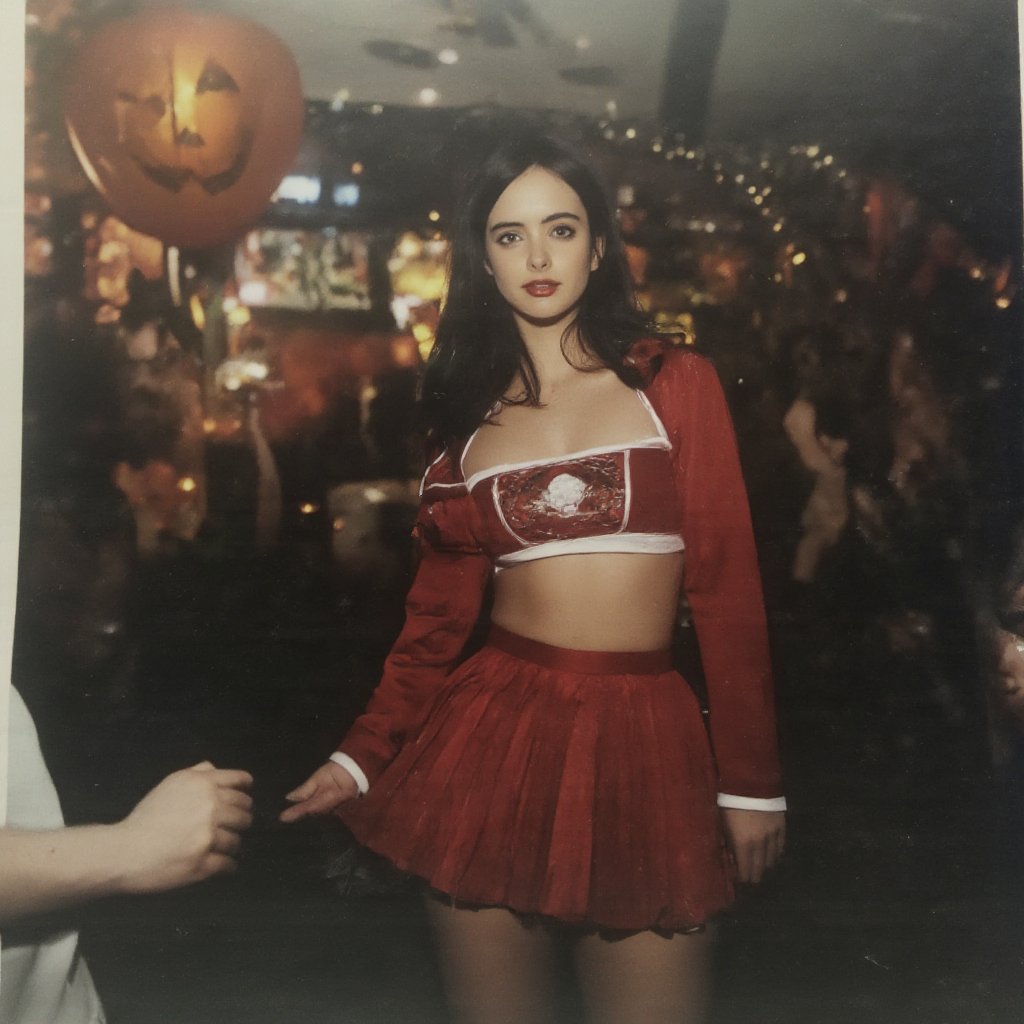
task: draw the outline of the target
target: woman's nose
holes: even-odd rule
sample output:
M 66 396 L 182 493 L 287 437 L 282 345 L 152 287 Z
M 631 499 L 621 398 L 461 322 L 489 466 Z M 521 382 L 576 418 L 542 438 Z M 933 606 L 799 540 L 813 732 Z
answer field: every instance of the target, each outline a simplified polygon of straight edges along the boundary
M 550 263 L 548 251 L 546 246 L 540 243 L 536 243 L 531 246 L 528 257 L 529 266 L 531 270 L 540 270 L 546 268 Z

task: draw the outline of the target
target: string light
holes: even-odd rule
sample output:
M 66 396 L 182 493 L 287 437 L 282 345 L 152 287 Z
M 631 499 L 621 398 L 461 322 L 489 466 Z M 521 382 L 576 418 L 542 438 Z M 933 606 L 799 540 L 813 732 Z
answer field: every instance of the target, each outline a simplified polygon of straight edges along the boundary
M 788 218 L 780 215 L 768 205 L 768 196 L 776 196 L 773 206 L 782 208 L 791 188 L 799 185 L 801 168 L 818 172 L 818 187 L 846 180 L 842 193 L 845 201 L 855 209 L 862 193 L 846 168 L 837 166 L 839 159 L 834 153 L 823 153 L 821 144 L 792 145 L 776 150 L 767 148 L 755 155 L 741 148 L 724 148 L 711 155 L 701 147 L 687 148 L 683 133 L 665 134 L 664 130 L 617 122 L 617 105 L 613 99 L 605 103 L 607 115 L 596 123 L 595 130 L 609 143 L 624 147 L 631 143 L 640 144 L 628 150 L 635 155 L 647 151 L 650 159 L 671 161 L 681 158 L 696 163 L 690 174 L 707 174 L 705 181 L 720 186 L 737 185 L 736 195 L 727 187 L 721 195 L 721 201 L 738 203 L 740 199 L 748 199 L 752 208 L 758 210 L 773 234 L 783 235 L 788 225 Z M 971 264 L 969 258 L 961 270 L 972 279 L 991 283 L 992 301 L 998 309 L 1005 310 L 1014 305 L 1014 298 L 998 279 L 997 268 Z M 720 222 L 695 220 L 686 223 L 686 230 L 710 234 L 721 231 L 730 235 L 741 233 L 745 227 L 742 216 L 722 215 Z M 811 256 L 791 243 L 786 254 L 788 266 L 794 268 L 806 264 Z M 433 345 L 433 331 L 421 327 L 412 331 L 415 343 L 422 353 Z M 436 102 L 441 98 L 436 90 L 427 88 L 419 92 L 420 101 Z M 843 303 L 850 299 L 846 289 L 840 288 L 833 292 L 834 302 Z M 436 225 L 441 219 L 438 210 L 423 211 L 425 218 Z M 780 283 L 792 283 L 789 274 L 777 273 L 772 279 Z M 384 104 L 374 104 L 368 108 L 374 114 L 384 113 Z M 677 207 L 680 201 L 678 192 L 667 201 Z M 865 214 L 870 213 L 870 207 L 865 203 L 861 206 Z M 362 165 L 353 165 L 353 173 L 359 173 Z M 441 232 L 434 232 L 434 238 L 442 239 Z
M 767 199 L 778 191 L 778 182 L 784 182 L 789 169 L 785 166 L 775 169 L 769 154 L 762 154 L 757 164 L 768 179 L 778 178 L 777 183 L 750 182 L 750 170 L 736 168 L 735 163 L 748 159 L 741 150 L 727 160 L 710 158 L 705 166 L 704 155 L 682 145 L 669 145 L 658 135 L 649 134 L 645 140 L 643 130 L 635 126 L 620 129 L 607 120 L 600 124 L 600 132 L 610 142 L 645 141 L 651 154 L 668 161 L 681 156 L 690 161 L 699 159 L 697 169 L 703 171 L 706 165 L 710 176 L 718 186 L 727 184 L 727 178 L 741 188 L 752 204 L 768 220 L 772 233 L 779 235 L 785 231 L 787 218 L 779 216 L 768 205 Z M 838 159 L 833 153 L 823 153 L 820 144 L 788 146 L 789 155 L 805 158 L 809 166 L 819 173 L 829 170 L 833 183 L 849 178 L 847 168 L 837 167 Z M 788 264 L 794 268 L 806 264 L 811 257 L 804 251 L 794 251 L 796 246 L 790 246 Z M 701 223 L 694 222 L 690 229 L 714 234 L 720 226 L 709 221 Z M 837 303 L 849 302 L 849 293 L 841 287 L 832 294 Z M 1005 294 L 999 296 L 998 308 L 1005 309 L 1013 303 Z M 726 228 L 729 232 L 740 229 L 740 221 Z M 786 282 L 786 276 L 780 273 L 775 280 Z M 987 270 L 981 277 L 992 280 Z M 846 192 L 852 198 L 854 194 L 847 186 Z

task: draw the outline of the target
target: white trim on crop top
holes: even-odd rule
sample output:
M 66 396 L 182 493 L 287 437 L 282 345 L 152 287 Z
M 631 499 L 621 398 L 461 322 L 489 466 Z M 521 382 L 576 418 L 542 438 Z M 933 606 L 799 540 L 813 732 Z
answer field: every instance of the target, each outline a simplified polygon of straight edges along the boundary
M 507 472 L 571 461 L 595 455 L 619 452 L 627 452 L 632 449 L 653 448 L 671 449 L 671 443 L 663 423 L 647 397 L 642 391 L 634 390 L 635 394 L 644 406 L 658 434 L 631 441 L 618 442 L 574 451 L 560 455 L 495 465 L 476 472 L 467 478 L 465 472 L 465 460 L 475 438 L 484 424 L 479 427 L 471 434 L 463 448 L 459 462 L 460 476 L 470 491 L 484 479 Z
M 533 545 L 497 558 L 495 562 L 495 570 L 499 571 L 514 565 L 543 558 L 574 554 L 611 552 L 617 553 L 664 554 L 685 550 L 684 540 L 676 534 L 618 532 L 612 534 L 551 541 Z
M 560 455 L 494 465 L 466 477 L 464 466 L 466 456 L 480 428 L 474 431 L 464 446 L 459 463 L 460 474 L 470 492 L 482 481 L 493 479 L 492 500 L 497 515 L 505 529 L 523 548 L 498 557 L 495 561 L 495 571 L 533 560 L 571 554 L 611 552 L 620 553 L 663 554 L 684 550 L 684 539 L 675 534 L 653 533 L 631 533 L 627 529 L 631 511 L 632 488 L 629 467 L 630 451 L 637 449 L 654 449 L 671 450 L 671 443 L 664 425 L 646 396 L 640 391 L 634 391 L 648 413 L 658 434 L 631 441 L 621 442 L 582 449 Z M 497 477 L 508 472 L 572 462 L 591 456 L 623 452 L 625 463 L 625 507 L 622 525 L 612 534 L 550 541 L 531 545 L 516 533 L 505 519 L 497 493 Z

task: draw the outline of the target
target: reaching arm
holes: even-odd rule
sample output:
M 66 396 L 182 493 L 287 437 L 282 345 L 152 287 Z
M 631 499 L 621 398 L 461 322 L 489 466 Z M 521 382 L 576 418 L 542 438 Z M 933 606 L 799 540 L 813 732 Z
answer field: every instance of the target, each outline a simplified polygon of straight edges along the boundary
M 459 657 L 477 621 L 492 564 L 484 554 L 438 550 L 425 543 L 420 566 L 406 602 L 406 623 L 385 664 L 382 678 L 364 713 L 355 723 L 338 749 L 353 759 L 365 773 L 370 785 L 394 756 Z
M 434 485 L 429 470 L 416 529 L 421 539 L 421 560 L 407 598 L 405 624 L 385 663 L 381 680 L 367 707 L 349 731 L 331 762 L 320 767 L 309 779 L 286 797 L 293 804 L 281 814 L 281 821 L 294 821 L 311 814 L 327 813 L 349 798 L 367 790 L 400 749 L 410 731 L 415 728 L 460 656 L 477 622 L 493 567 L 490 560 L 473 541 L 469 519 L 472 515 L 471 498 L 456 485 Z
M 253 781 L 247 772 L 214 769 L 208 762 L 171 774 L 145 796 L 126 819 L 116 824 L 73 827 L 42 831 L 0 828 L 0 924 L 26 915 L 44 913 L 108 894 L 155 892 L 179 887 L 234 869 L 241 834 L 251 823 L 251 799 L 246 791 Z

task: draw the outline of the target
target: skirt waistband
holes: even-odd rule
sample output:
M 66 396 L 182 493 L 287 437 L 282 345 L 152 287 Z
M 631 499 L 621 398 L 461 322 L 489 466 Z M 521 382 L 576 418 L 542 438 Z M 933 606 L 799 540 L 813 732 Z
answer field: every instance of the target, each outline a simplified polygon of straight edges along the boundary
M 652 675 L 672 670 L 671 651 L 667 649 L 650 651 L 583 651 L 554 646 L 516 634 L 491 624 L 485 645 L 527 661 L 556 670 L 589 674 L 613 674 Z

